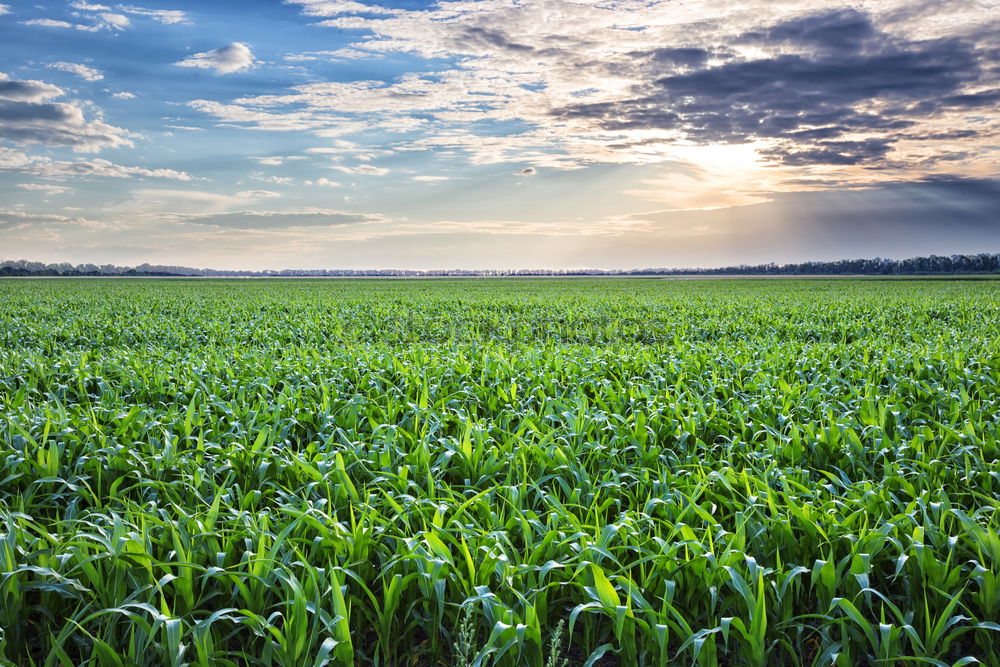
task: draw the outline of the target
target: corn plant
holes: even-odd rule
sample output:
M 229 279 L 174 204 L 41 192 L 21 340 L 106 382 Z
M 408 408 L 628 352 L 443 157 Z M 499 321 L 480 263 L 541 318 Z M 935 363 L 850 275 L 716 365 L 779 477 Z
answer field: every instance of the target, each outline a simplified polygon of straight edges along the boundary
M 988 281 L 357 280 L 97 280 L 0 280 L 0 665 L 466 665 L 480 667 L 599 665 L 1000 665 L 1000 283 Z

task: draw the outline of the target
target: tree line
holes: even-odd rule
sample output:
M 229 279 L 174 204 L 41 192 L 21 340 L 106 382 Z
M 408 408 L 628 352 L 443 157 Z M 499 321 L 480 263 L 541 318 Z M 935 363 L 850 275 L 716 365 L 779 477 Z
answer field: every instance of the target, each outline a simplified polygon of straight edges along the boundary
M 449 277 L 558 276 L 675 276 L 698 275 L 853 275 L 872 276 L 1000 274 L 1000 253 L 981 253 L 972 255 L 924 256 L 901 259 L 874 258 L 870 259 L 845 259 L 834 261 L 815 261 L 781 264 L 771 263 L 751 265 L 744 264 L 711 268 L 656 268 L 617 270 L 587 269 L 455 270 L 357 269 L 295 269 L 258 271 L 201 269 L 181 266 L 141 264 L 136 266 L 100 265 L 88 263 L 75 265 L 65 262 L 47 264 L 25 260 L 8 260 L 0 262 L 0 276 L 44 277 L 48 276 L 71 277 L 99 276 L 186 277 Z

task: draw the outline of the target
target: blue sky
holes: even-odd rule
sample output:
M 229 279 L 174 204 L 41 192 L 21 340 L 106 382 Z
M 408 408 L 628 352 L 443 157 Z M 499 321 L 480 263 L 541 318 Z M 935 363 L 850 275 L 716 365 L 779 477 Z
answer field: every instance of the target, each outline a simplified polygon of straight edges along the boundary
M 5 2 L 0 13 L 0 259 L 136 264 L 144 262 L 228 268 L 627 268 L 1000 251 L 1000 6 L 991 0 L 849 2 L 632 0 L 458 0 L 438 3 L 317 0 L 119 4 L 100 2 Z

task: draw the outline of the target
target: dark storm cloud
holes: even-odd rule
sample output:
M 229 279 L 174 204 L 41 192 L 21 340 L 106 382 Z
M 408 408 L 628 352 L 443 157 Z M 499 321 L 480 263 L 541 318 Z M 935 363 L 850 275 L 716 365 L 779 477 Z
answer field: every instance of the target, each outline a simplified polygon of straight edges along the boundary
M 229 228 L 246 229 L 277 229 L 291 227 L 329 227 L 381 221 L 383 217 L 375 215 L 347 213 L 334 211 L 282 212 L 241 211 L 183 218 L 182 222 Z
M 1000 88 L 995 88 L 989 90 L 968 94 L 951 95 L 943 99 L 935 105 L 933 101 L 928 101 L 921 105 L 922 108 L 956 107 L 973 108 L 991 106 L 997 105 L 1000 101 Z
M 818 163 L 840 165 L 852 165 L 866 163 L 872 163 L 882 159 L 890 149 L 889 140 L 879 139 L 860 141 L 820 141 L 803 150 L 777 150 L 763 153 L 780 159 L 787 165 L 805 165 Z
M 841 53 L 860 50 L 869 41 L 876 37 L 878 33 L 867 16 L 857 11 L 845 8 L 836 10 L 831 10 L 793 19 L 762 31 L 748 32 L 741 36 L 738 41 L 772 44 L 779 43 L 806 47 L 818 52 Z
M 708 142 L 741 142 L 761 138 L 784 140 L 785 147 L 771 152 L 774 158 L 790 164 L 875 164 L 883 160 L 900 131 L 945 108 L 983 108 L 998 103 L 1000 88 L 968 93 L 965 86 L 983 84 L 990 76 L 984 54 L 967 41 L 955 38 L 900 42 L 877 30 L 868 16 L 854 10 L 825 11 L 738 36 L 733 42 L 755 44 L 776 54 L 749 61 L 726 55 L 725 46 L 713 51 L 699 48 L 663 49 L 638 55 L 650 82 L 636 89 L 636 97 L 619 101 L 569 106 L 555 111 L 559 117 L 590 119 L 609 130 L 652 129 L 678 130 L 690 139 Z M 831 142 L 846 133 L 874 135 L 862 142 Z M 882 108 L 877 114 L 860 110 L 875 103 Z M 722 64 L 707 67 L 710 58 L 726 57 Z

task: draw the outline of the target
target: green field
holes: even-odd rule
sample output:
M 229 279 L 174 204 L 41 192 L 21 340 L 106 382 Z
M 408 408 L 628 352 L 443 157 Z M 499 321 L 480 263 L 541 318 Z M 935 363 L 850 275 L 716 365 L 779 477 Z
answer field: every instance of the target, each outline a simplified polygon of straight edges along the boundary
M 565 280 L 93 280 L 0 281 L 0 663 L 18 665 L 688 665 L 871 665 L 1000 663 L 1000 282 L 804 280 L 773 281 Z

